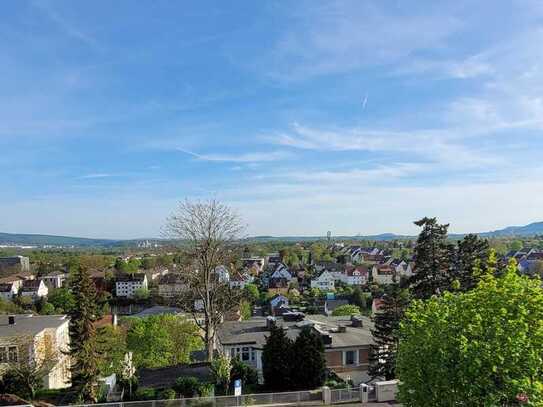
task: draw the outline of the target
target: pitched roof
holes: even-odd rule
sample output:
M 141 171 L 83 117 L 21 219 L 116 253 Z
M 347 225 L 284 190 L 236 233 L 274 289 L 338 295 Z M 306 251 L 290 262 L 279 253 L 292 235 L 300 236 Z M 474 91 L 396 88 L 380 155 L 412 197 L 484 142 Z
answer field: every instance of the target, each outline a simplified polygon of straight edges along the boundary
M 43 284 L 41 280 L 24 280 L 22 284 L 21 290 L 24 291 L 37 291 L 40 287 L 41 284 Z

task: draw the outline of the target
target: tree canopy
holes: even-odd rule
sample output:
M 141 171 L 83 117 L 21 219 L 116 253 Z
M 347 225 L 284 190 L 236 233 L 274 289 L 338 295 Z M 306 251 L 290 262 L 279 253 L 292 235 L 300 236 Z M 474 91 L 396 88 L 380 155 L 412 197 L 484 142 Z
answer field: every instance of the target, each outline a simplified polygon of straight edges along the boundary
M 400 381 L 400 399 L 405 406 L 450 406 L 454 405 L 481 406 L 513 405 L 520 398 L 528 398 L 530 405 L 541 405 L 543 401 L 543 360 L 541 354 L 543 347 L 543 293 L 540 280 L 517 275 L 516 264 L 513 260 L 499 278 L 488 272 L 473 290 L 463 293 L 449 293 L 423 301 L 415 300 L 406 312 L 406 319 L 401 323 L 397 370 Z

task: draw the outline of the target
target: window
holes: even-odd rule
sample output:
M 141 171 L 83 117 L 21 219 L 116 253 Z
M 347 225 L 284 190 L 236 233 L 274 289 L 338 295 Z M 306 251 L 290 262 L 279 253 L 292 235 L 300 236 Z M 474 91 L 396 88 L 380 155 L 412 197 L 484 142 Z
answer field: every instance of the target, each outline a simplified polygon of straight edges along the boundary
M 7 363 L 8 361 L 7 350 L 8 349 L 4 347 L 0 347 L 0 363 Z
M 345 365 L 354 365 L 356 361 L 355 358 L 355 351 L 346 351 L 345 354 Z
M 243 347 L 242 350 L 242 361 L 249 361 L 250 357 L 250 351 L 249 347 Z
M 18 356 L 17 347 L 15 346 L 10 346 L 8 349 L 8 356 L 9 362 L 17 362 L 18 360 Z

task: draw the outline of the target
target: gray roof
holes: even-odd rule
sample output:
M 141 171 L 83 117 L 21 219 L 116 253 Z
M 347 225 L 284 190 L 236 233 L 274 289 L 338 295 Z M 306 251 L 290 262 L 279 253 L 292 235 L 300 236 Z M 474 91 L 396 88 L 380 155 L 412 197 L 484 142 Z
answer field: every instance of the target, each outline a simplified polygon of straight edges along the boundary
M 8 315 L 0 315 L 0 337 L 9 337 L 21 335 L 30 335 L 34 336 L 45 329 L 50 328 L 56 329 L 65 323 L 69 321 L 66 315 L 45 315 L 47 316 L 28 314 L 19 314 L 15 316 L 15 325 L 8 325 Z
M 325 349 L 330 349 L 346 347 L 367 346 L 373 343 L 373 340 L 370 329 L 374 326 L 368 318 L 363 316 L 363 327 L 352 327 L 350 317 L 329 317 L 322 315 L 308 315 L 302 322 L 284 321 L 281 317 L 276 318 L 277 325 L 286 329 L 286 334 L 290 339 L 295 340 L 299 334 L 303 325 L 311 325 L 318 329 L 321 333 L 325 333 L 331 336 L 332 340 L 332 345 L 325 345 Z M 266 327 L 266 318 L 262 317 L 254 317 L 244 321 L 229 321 L 222 324 L 219 328 L 218 334 L 221 344 L 225 345 L 246 344 L 250 345 L 255 348 L 262 348 L 266 342 L 266 339 L 269 335 L 269 331 Z M 338 326 L 346 326 L 346 332 L 337 332 Z

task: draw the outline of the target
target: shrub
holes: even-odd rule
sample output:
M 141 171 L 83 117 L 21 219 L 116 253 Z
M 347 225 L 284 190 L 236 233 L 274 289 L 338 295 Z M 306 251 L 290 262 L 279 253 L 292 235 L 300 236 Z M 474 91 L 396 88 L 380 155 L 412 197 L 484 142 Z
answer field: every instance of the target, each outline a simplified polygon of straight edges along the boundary
M 176 399 L 176 392 L 175 390 L 171 388 L 168 388 L 163 390 L 158 394 L 158 398 L 162 400 Z
M 199 395 L 200 382 L 196 377 L 190 376 L 182 376 L 184 377 L 179 377 L 176 381 L 174 386 L 174 390 L 181 394 L 184 398 L 190 398 L 195 397 Z
M 156 399 L 156 393 L 155 389 L 149 388 L 140 388 L 135 392 L 134 396 L 134 400 L 152 400 Z

